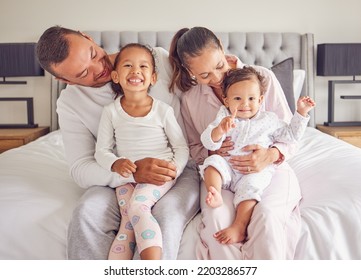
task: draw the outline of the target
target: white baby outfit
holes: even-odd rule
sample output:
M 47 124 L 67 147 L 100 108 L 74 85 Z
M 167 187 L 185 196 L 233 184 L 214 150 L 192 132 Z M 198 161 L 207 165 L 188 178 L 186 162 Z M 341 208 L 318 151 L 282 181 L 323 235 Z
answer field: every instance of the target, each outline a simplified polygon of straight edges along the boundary
M 231 155 L 245 155 L 246 153 L 242 151 L 242 148 L 248 145 L 257 144 L 265 148 L 268 148 L 277 142 L 292 144 L 296 144 L 303 135 L 309 120 L 309 116 L 305 117 L 296 112 L 291 120 L 289 125 L 280 119 L 272 112 L 258 111 L 256 115 L 250 119 L 245 119 L 235 118 L 236 127 L 232 129 L 229 133 L 225 135 L 217 142 L 213 142 L 211 136 L 212 131 L 221 121 L 225 117 L 230 115 L 229 111 L 225 106 L 221 106 L 216 118 L 206 129 L 201 136 L 201 140 L 205 148 L 212 151 L 218 150 L 221 146 L 225 138 L 229 135 L 234 143 L 234 149 L 228 152 Z M 224 157 L 217 155 L 210 155 L 200 167 L 200 174 L 204 180 L 204 171 L 208 166 L 212 166 L 218 170 L 222 177 L 222 189 L 228 189 L 235 193 L 234 202 L 235 208 L 241 201 L 253 199 L 260 201 L 263 192 L 270 182 L 274 171 L 275 165 L 271 165 L 260 172 L 248 174 L 244 175 L 232 168 L 228 161 L 229 157 Z

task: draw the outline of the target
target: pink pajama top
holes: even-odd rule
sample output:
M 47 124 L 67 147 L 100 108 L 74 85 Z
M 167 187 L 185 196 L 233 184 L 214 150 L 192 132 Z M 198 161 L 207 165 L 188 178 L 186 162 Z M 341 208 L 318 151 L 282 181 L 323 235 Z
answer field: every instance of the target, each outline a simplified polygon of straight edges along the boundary
M 181 112 L 183 119 L 191 156 L 198 164 L 202 164 L 205 158 L 208 157 L 208 150 L 201 144 L 200 135 L 215 118 L 221 105 L 223 105 L 213 92 L 212 88 L 206 85 L 197 85 L 181 95 Z M 292 119 L 292 114 L 281 86 L 277 79 L 271 70 L 260 66 L 252 66 L 266 78 L 267 84 L 267 88 L 263 102 L 260 110 L 274 112 L 282 120 L 288 123 Z M 295 145 L 289 145 L 282 143 L 275 143 L 274 146 L 276 146 L 283 156 L 284 159 L 289 159 L 292 154 L 294 154 L 296 147 Z M 243 68 L 244 64 L 237 58 L 237 68 Z

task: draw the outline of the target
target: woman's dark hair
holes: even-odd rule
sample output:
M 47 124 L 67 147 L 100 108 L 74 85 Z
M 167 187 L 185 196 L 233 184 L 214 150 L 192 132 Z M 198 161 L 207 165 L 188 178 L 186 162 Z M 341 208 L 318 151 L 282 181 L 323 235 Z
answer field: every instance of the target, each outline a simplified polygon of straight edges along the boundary
M 114 66 L 113 69 L 116 70 L 120 60 L 121 55 L 126 49 L 133 48 L 139 48 L 144 50 L 149 53 L 150 57 L 151 55 L 152 60 L 151 60 L 153 68 L 153 73 L 157 72 L 155 59 L 155 55 L 154 51 L 150 46 L 137 43 L 130 43 L 121 48 L 121 49 L 117 55 L 114 62 Z M 112 81 L 111 86 L 115 94 L 115 99 L 120 95 L 121 95 L 125 94 L 122 88 L 119 83 L 116 83 Z M 148 89 L 148 93 L 150 91 L 151 85 L 150 85 Z
M 236 83 L 241 81 L 250 80 L 254 80 L 258 82 L 260 89 L 260 90 L 262 96 L 265 92 L 267 88 L 267 84 L 264 77 L 254 68 L 249 66 L 245 66 L 242 68 L 232 69 L 227 72 L 223 81 L 223 93 L 224 97 L 227 97 L 227 94 L 230 87 L 231 86 Z
M 183 92 L 187 91 L 193 86 L 197 84 L 196 80 L 192 79 L 187 69 L 189 68 L 188 59 L 192 57 L 196 57 L 201 55 L 204 49 L 210 47 L 218 49 L 223 49 L 220 41 L 212 31 L 204 27 L 194 27 L 190 29 L 186 28 L 180 29 L 174 36 L 171 43 L 169 54 L 169 58 L 173 73 L 169 90 L 173 93 L 176 86 Z
M 53 70 L 52 67 L 55 64 L 63 62 L 67 58 L 69 54 L 69 42 L 67 36 L 72 34 L 79 36 L 83 36 L 81 32 L 70 29 L 64 28 L 60 26 L 53 26 L 44 31 L 40 38 L 38 42 L 36 51 L 38 60 L 40 65 L 48 72 L 54 76 L 60 78 Z

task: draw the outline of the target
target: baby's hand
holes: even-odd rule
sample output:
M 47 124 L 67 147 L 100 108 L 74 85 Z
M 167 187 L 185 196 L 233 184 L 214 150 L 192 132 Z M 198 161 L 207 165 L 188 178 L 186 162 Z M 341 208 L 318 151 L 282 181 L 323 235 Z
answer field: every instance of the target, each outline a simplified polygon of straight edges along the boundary
M 131 174 L 136 172 L 136 166 L 133 162 L 128 159 L 123 158 L 121 159 L 117 159 L 119 160 L 115 161 L 112 167 L 112 171 L 116 172 L 122 176 L 126 178 L 130 176 Z
M 236 109 L 235 112 L 230 116 L 224 117 L 218 125 L 212 130 L 211 137 L 214 142 L 218 142 L 223 136 L 225 134 L 229 131 L 236 126 L 234 121 L 237 111 Z
M 232 116 L 228 116 L 228 117 L 223 118 L 219 125 L 220 132 L 223 134 L 227 133 L 229 131 L 233 128 L 235 127 L 234 118 L 233 120 Z
M 307 96 L 302 96 L 304 97 L 300 97 L 297 102 L 297 112 L 301 115 L 305 117 L 306 117 L 308 112 L 314 107 L 316 106 L 316 104 L 313 99 Z
M 221 131 L 223 135 L 224 134 L 228 132 L 233 128 L 236 126 L 235 123 L 235 119 L 237 112 L 237 110 L 235 110 L 232 114 L 231 116 L 226 116 L 228 117 L 223 118 L 219 125 L 218 125 L 220 129 L 220 133 Z

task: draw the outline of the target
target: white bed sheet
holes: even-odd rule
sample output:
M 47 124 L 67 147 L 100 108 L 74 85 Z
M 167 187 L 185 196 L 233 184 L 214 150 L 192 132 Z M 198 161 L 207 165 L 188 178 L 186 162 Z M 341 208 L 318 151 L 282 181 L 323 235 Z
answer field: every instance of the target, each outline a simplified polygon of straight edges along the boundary
M 303 198 L 301 202 L 302 232 L 296 251 L 296 259 L 361 259 L 361 149 L 314 129 L 308 128 L 307 132 L 301 143 L 301 148 L 298 154 L 289 162 L 295 171 L 300 183 Z
M 83 190 L 74 183 L 69 174 L 68 167 L 64 159 L 64 152 L 61 134 L 56 131 L 22 147 L 4 152 L 0 157 L 0 259 L 66 259 L 66 229 L 74 207 Z
M 58 130 L 20 148 L 11 150 L 0 155 L 0 259 L 66 259 L 66 230 L 72 211 L 83 192 L 70 178 L 67 165 L 65 161 L 61 135 Z M 302 224 L 302 234 L 297 247 L 296 259 L 361 259 L 361 150 L 309 127 L 302 141 L 300 151 L 290 162 L 300 181 L 303 197 L 301 204 Z M 195 259 L 194 248 L 198 238 L 197 229 L 200 222 L 199 214 L 189 224 L 184 232 L 178 259 Z

